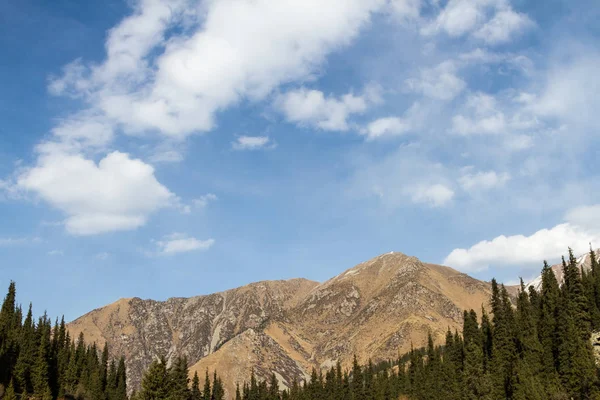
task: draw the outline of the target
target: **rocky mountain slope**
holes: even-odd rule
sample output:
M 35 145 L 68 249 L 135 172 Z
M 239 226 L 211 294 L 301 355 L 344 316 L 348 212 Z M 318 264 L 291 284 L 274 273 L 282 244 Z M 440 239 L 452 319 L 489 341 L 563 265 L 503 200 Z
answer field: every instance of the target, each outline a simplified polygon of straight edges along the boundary
M 108 340 L 112 353 L 125 355 L 129 372 L 128 376 L 130 388 L 138 386 L 143 372 L 155 356 L 163 355 L 171 360 L 178 355 L 187 355 L 192 375 L 196 370 L 202 378 L 206 369 L 217 370 L 223 378 L 228 394 L 234 393 L 236 383 L 248 380 L 253 368 L 258 378 L 266 378 L 274 371 L 282 387 L 289 386 L 294 379 L 303 380 L 313 367 L 329 367 L 339 361 L 349 367 L 354 353 L 362 361 L 387 359 L 409 350 L 411 345 L 422 346 L 429 331 L 441 343 L 447 328 L 459 329 L 462 323 L 462 310 L 472 308 L 478 311 L 489 299 L 490 285 L 447 267 L 425 263 L 401 253 L 388 253 L 358 265 L 321 284 L 303 279 L 256 283 L 221 293 L 190 298 L 176 298 L 161 302 L 135 298 L 122 300 L 91 312 L 68 325 L 72 336 L 84 332 L 87 340 L 102 343 Z
M 590 255 L 591 254 L 587 253 L 577 258 L 578 266 L 579 268 L 587 271 L 591 270 L 591 262 Z M 563 271 L 562 262 L 557 264 L 551 266 L 551 267 L 559 283 L 562 284 L 563 280 Z M 536 278 L 530 282 L 526 284 L 526 287 L 533 286 L 538 292 L 541 288 L 542 283 L 542 279 L 541 275 Z M 600 249 L 594 250 L 596 256 L 600 261 Z

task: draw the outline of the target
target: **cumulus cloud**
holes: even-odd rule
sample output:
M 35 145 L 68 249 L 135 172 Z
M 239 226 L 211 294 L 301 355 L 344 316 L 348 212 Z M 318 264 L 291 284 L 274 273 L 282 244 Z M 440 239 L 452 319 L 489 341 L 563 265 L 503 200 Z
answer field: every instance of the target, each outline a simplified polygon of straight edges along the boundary
M 182 137 L 198 131 L 210 130 L 214 125 L 214 113 L 244 99 L 262 99 L 281 84 L 309 77 L 332 50 L 348 45 L 369 20 L 372 13 L 381 9 L 385 2 L 381 0 L 337 0 L 324 3 L 315 0 L 271 2 L 264 0 L 249 2 L 209 2 L 201 5 L 199 13 L 187 0 L 147 0 L 138 2 L 133 14 L 111 30 L 106 45 L 108 58 L 100 65 L 89 65 L 78 61 L 66 68 L 63 75 L 51 83 L 53 93 L 83 96 L 93 108 L 112 121 L 121 125 L 129 132 L 157 131 L 171 137 Z M 186 18 L 192 21 L 183 36 L 169 36 L 169 28 L 176 24 L 182 25 Z
M 568 223 L 564 223 L 549 229 L 542 229 L 528 236 L 522 235 L 505 236 L 501 235 L 491 240 L 484 240 L 467 249 L 459 248 L 452 251 L 444 260 L 444 264 L 458 269 L 465 272 L 472 272 L 486 270 L 490 265 L 501 266 L 517 266 L 527 268 L 539 269 L 543 259 L 556 259 L 565 253 L 568 247 L 574 248 L 575 253 L 583 253 L 589 249 L 589 243 L 599 243 L 600 235 L 599 231 L 593 231 Z
M 600 204 L 593 205 L 581 206 L 569 210 L 565 215 L 565 222 L 548 229 L 542 229 L 530 235 L 499 236 L 491 240 L 484 240 L 468 248 L 459 248 L 452 251 L 444 260 L 444 264 L 469 272 L 485 270 L 490 266 L 517 266 L 525 268 L 539 269 L 543 260 L 555 260 L 565 253 L 570 246 L 576 254 L 581 254 L 589 250 L 590 242 L 595 246 L 600 242 Z
M 406 80 L 405 84 L 408 90 L 413 92 L 420 93 L 431 98 L 446 101 L 452 100 L 457 96 L 466 88 L 466 82 L 457 75 L 458 66 L 454 61 L 448 60 L 432 68 L 425 68 L 421 70 L 419 78 L 411 78 Z
M 268 136 L 246 136 L 242 135 L 242 136 L 237 137 L 235 141 L 231 143 L 233 150 L 257 150 L 270 148 L 274 148 L 275 145 Z
M 149 215 L 162 208 L 171 205 L 175 200 L 175 196 L 165 187 L 156 180 L 153 168 L 140 160 L 131 158 L 128 154 L 115 151 L 100 160 L 98 164 L 79 155 L 72 155 L 60 153 L 52 153 L 41 156 L 37 165 L 24 171 L 17 180 L 17 184 L 21 189 L 35 192 L 45 201 L 64 212 L 67 216 L 64 222 L 68 232 L 77 235 L 88 235 L 114 231 L 134 229 L 145 224 Z
M 510 179 L 510 175 L 507 173 L 498 173 L 494 171 L 481 171 L 473 173 L 466 173 L 458 179 L 461 186 L 465 191 L 470 192 L 481 190 L 488 190 L 494 188 L 503 186 Z
M 50 256 L 60 256 L 64 255 L 64 252 L 61 250 L 52 250 L 47 253 Z
M 214 245 L 215 241 L 214 239 L 200 240 L 196 238 L 187 236 L 188 235 L 178 233 L 165 236 L 162 240 L 156 242 L 158 250 L 158 254 L 163 255 L 172 255 L 180 253 L 195 251 L 203 251 L 207 250 Z
M 421 33 L 425 35 L 432 35 L 440 33 L 444 33 L 451 37 L 458 37 L 469 35 L 490 45 L 504 43 L 531 27 L 533 23 L 526 14 L 515 12 L 507 1 L 503 0 L 450 0 L 435 18 L 421 28 Z
M 368 106 L 368 98 L 365 96 L 359 96 L 349 93 L 337 98 L 333 96 L 325 96 L 324 93 L 318 90 L 310 90 L 305 88 L 301 88 L 296 90 L 290 91 L 280 96 L 276 102 L 277 108 L 281 110 L 288 121 L 316 127 L 324 130 L 341 131 L 345 131 L 349 129 L 348 118 L 353 114 L 359 114 L 365 112 Z
M 489 44 L 499 44 L 507 42 L 515 36 L 523 32 L 534 25 L 527 15 L 513 11 L 510 7 L 497 12 L 492 19 L 487 22 L 473 34 L 475 37 Z

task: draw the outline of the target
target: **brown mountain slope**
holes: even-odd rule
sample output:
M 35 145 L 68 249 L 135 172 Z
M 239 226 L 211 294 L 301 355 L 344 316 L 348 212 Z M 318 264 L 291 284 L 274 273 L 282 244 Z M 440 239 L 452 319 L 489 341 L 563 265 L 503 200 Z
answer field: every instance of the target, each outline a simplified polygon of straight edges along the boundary
M 69 325 L 72 336 L 82 330 L 89 340 L 108 341 L 114 354 L 125 354 L 129 371 L 130 388 L 139 385 L 142 372 L 155 356 L 164 355 L 171 359 L 180 354 L 188 356 L 192 373 L 197 370 L 203 379 L 205 369 L 217 369 L 223 378 L 228 394 L 234 394 L 236 384 L 248 379 L 253 368 L 258 378 L 266 378 L 273 370 L 283 386 L 289 386 L 294 378 L 303 380 L 313 367 L 328 367 L 339 361 L 347 367 L 355 353 L 361 361 L 392 358 L 409 349 L 412 342 L 416 347 L 424 344 L 427 333 L 431 331 L 438 342 L 442 340 L 447 328 L 459 329 L 462 322 L 462 310 L 472 308 L 478 311 L 489 299 L 490 285 L 446 267 L 425 263 L 401 253 L 388 253 L 356 266 L 322 284 L 304 280 L 262 282 L 217 294 L 186 299 L 170 299 L 165 302 L 135 299 L 126 299 L 87 314 Z
M 195 362 L 217 350 L 224 343 L 251 328 L 258 328 L 271 318 L 277 318 L 286 310 L 293 307 L 318 283 L 302 279 L 295 279 L 287 281 L 276 281 L 260 282 L 219 293 L 189 298 L 171 298 L 164 302 L 136 298 L 120 300 L 110 305 L 93 311 L 79 318 L 68 325 L 72 338 L 83 332 L 87 340 L 102 344 L 107 340 L 113 355 L 125 355 L 128 371 L 128 384 L 131 389 L 139 385 L 143 372 L 155 357 L 162 355 L 170 360 L 179 355 L 186 355 L 191 362 Z

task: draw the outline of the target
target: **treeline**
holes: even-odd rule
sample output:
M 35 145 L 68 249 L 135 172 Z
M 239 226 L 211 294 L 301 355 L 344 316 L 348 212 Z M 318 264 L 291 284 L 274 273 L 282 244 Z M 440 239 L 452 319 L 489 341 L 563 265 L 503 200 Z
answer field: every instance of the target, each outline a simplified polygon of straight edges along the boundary
M 534 400 L 600 399 L 600 384 L 590 337 L 592 331 L 600 328 L 600 266 L 594 252 L 590 252 L 591 271 L 581 271 L 573 254 L 569 249 L 569 260 L 563 260 L 563 284 L 559 284 L 551 268 L 545 262 L 542 271 L 542 286 L 540 292 L 522 285 L 516 300 L 512 299 L 504 286 L 492 280 L 492 294 L 489 306 L 491 318 L 482 307 L 480 319 L 474 310 L 465 311 L 463 333 L 447 331 L 445 345 L 435 346 L 431 335 L 425 348 L 415 349 L 397 360 L 360 366 L 355 357 L 352 369 L 344 371 L 339 364 L 326 372 L 313 370 L 309 382 L 294 381 L 289 389 L 280 392 L 276 376 L 272 375 L 270 381 L 258 381 L 253 372 L 249 381 L 236 388 L 235 400 L 397 400 L 403 398 L 422 400 L 434 399 L 455 400 L 495 399 Z M 75 341 L 71 339 L 63 321 L 53 325 L 45 314 L 34 324 L 31 307 L 23 321 L 21 308 L 15 304 L 15 286 L 12 282 L 0 312 L 0 383 L 6 390 L 3 399 L 33 399 L 50 400 L 65 396 L 85 400 L 127 400 L 125 363 L 123 358 L 117 363 L 109 359 L 107 346 L 100 353 L 94 344 L 86 346 L 82 335 Z M 223 400 L 225 395 L 222 381 L 215 372 L 211 380 L 207 370 L 202 388 L 197 373 L 190 383 L 187 359 L 179 357 L 169 367 L 164 358 L 156 359 L 145 372 L 139 392 L 132 394 L 131 400 Z
M 16 290 L 14 282 L 11 282 L 8 292 L 0 310 L 0 393 L 0 397 L 5 400 L 28 399 L 50 400 L 64 397 L 85 400 L 127 400 L 125 360 L 122 358 L 117 362 L 109 357 L 108 347 L 105 345 L 101 353 L 95 344 L 86 345 L 82 333 L 75 342 L 66 329 L 64 319 L 55 321 L 54 328 L 46 313 L 35 322 L 33 317 L 31 303 L 24 319 L 21 307 L 16 305 Z
M 161 358 L 154 360 L 146 371 L 143 377 L 140 391 L 132 394 L 131 400 L 223 400 L 225 395 L 224 389 L 222 381 L 216 372 L 213 374 L 212 383 L 207 370 L 202 389 L 197 372 L 195 373 L 190 386 L 188 363 L 186 357 L 178 357 L 168 368 L 165 358 Z
M 474 310 L 464 312 L 463 334 L 447 331 L 445 345 L 436 347 L 430 335 L 426 349 L 413 350 L 399 360 L 375 365 L 360 366 L 355 359 L 351 371 L 345 371 L 339 366 L 332 368 L 324 375 L 313 370 L 310 381 L 301 384 L 294 382 L 289 390 L 278 391 L 276 377 L 272 376 L 270 382 L 257 383 L 254 377 L 237 390 L 236 400 L 393 400 L 398 398 L 460 400 L 491 399 L 538 400 L 600 399 L 598 374 L 590 338 L 592 330 L 600 328 L 600 267 L 594 251 L 590 251 L 591 267 L 590 272 L 580 271 L 573 253 L 570 249 L 568 262 L 563 259 L 563 282 L 561 286 L 546 262 L 542 270 L 542 287 L 540 292 L 522 285 L 514 305 L 506 288 L 493 280 L 490 304 L 491 318 L 483 308 L 480 320 Z

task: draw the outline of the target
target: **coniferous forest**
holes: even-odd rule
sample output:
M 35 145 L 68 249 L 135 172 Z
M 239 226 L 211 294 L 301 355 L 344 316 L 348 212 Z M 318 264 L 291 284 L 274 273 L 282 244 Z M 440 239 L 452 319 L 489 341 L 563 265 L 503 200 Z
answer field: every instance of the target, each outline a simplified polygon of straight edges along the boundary
M 15 284 L 11 283 L 0 312 L 0 382 L 3 399 L 9 400 L 20 399 L 33 399 L 50 400 L 64 397 L 69 398 L 103 400 L 127 400 L 125 359 L 109 359 L 108 347 L 104 346 L 101 352 L 95 344 L 86 345 L 82 334 L 75 341 L 66 329 L 64 320 L 56 321 L 53 328 L 50 320 L 45 314 L 35 322 L 32 313 L 31 304 L 24 319 L 21 307 L 16 305 L 16 291 Z
M 413 350 L 399 359 L 361 366 L 355 359 L 351 370 L 343 370 L 339 364 L 326 372 L 313 371 L 309 382 L 294 382 L 289 390 L 280 391 L 275 374 L 268 382 L 256 380 L 253 372 L 251 380 L 236 388 L 235 400 L 317 400 L 477 399 L 557 399 L 600 399 L 600 387 L 591 338 L 592 332 L 600 329 L 600 266 L 594 252 L 590 252 L 591 271 L 581 271 L 573 254 L 569 250 L 569 260 L 563 260 L 563 282 L 560 286 L 550 267 L 545 262 L 542 272 L 542 286 L 539 292 L 522 284 L 516 299 L 511 297 L 506 288 L 493 280 L 491 302 L 478 314 L 473 310 L 464 312 L 463 333 L 447 331 L 444 345 L 436 347 L 430 335 L 427 347 Z M 45 315 L 34 324 L 30 307 L 25 319 L 15 301 L 15 286 L 12 282 L 0 313 L 0 383 L 6 388 L 3 399 L 54 399 L 62 396 L 98 400 L 127 399 L 125 360 L 110 360 L 106 345 L 101 352 L 94 344 L 86 345 L 82 336 L 75 341 L 70 338 L 63 320 L 53 326 Z M 140 390 L 130 396 L 137 400 L 220 400 L 224 398 L 223 382 L 215 372 L 211 378 L 207 370 L 202 386 L 197 374 L 190 382 L 186 358 L 177 358 L 169 367 L 163 357 L 154 361 L 145 373 Z

